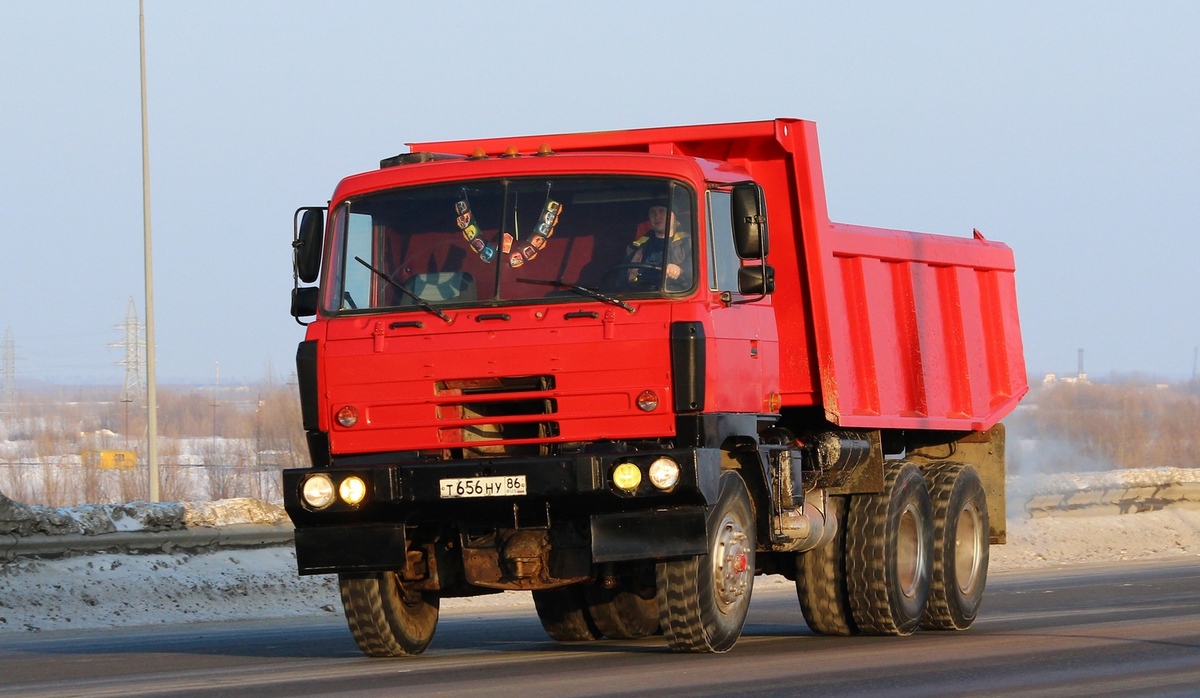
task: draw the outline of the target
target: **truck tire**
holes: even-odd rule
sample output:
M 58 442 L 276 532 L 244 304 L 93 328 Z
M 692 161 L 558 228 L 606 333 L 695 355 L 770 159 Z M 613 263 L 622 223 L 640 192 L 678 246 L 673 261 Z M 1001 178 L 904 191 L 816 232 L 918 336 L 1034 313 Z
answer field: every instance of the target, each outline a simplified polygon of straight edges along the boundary
M 657 602 L 662 629 L 670 647 L 676 651 L 722 653 L 732 648 L 740 636 L 750 603 L 755 567 L 755 519 L 746 485 L 738 473 L 728 470 L 720 474 L 718 501 L 708 510 L 707 521 L 709 553 L 684 560 L 663 562 L 657 564 Z
M 636 577 L 622 576 L 617 588 L 607 589 L 599 585 L 590 586 L 583 592 L 588 604 L 588 611 L 596 626 L 604 636 L 613 639 L 637 639 L 658 633 L 661 627 L 653 576 L 651 569 L 651 578 L 641 585 Z
M 428 647 L 434 635 L 439 615 L 439 600 L 438 595 L 405 590 L 398 576 L 393 571 L 366 575 L 339 575 L 339 584 L 343 606 L 351 633 L 362 652 L 370 657 L 400 657 L 420 654 Z
M 852 496 L 849 504 L 846 535 L 846 562 L 847 588 L 855 625 L 861 633 L 872 635 L 908 635 L 916 630 L 924 612 L 930 589 L 933 557 L 933 525 L 931 503 L 924 479 L 918 466 L 908 463 L 900 463 L 885 472 L 884 487 L 882 493 Z
M 938 463 L 924 468 L 933 508 L 934 536 L 932 581 L 929 600 L 920 627 L 931 630 L 966 630 L 974 622 L 983 596 L 988 567 L 990 536 L 986 496 L 980 479 L 974 467 L 958 463 Z
M 847 591 L 844 559 L 846 498 L 841 496 L 831 496 L 828 501 L 827 518 L 837 523 L 838 530 L 832 541 L 826 545 L 797 555 L 796 562 L 797 570 L 795 584 L 802 612 L 808 626 L 813 632 L 824 635 L 846 636 L 857 633 Z
M 538 617 L 544 629 L 552 639 L 561 642 L 576 642 L 598 640 L 602 635 L 589 614 L 581 584 L 550 589 L 533 591 L 532 593 Z

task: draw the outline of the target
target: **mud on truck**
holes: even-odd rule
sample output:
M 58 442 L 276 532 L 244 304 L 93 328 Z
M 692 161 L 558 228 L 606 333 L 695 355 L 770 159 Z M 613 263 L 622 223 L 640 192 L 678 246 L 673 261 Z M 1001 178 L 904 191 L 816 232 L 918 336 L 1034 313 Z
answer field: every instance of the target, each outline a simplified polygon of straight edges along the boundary
M 674 651 L 725 652 L 734 646 L 743 629 L 756 574 L 780 574 L 794 581 L 803 615 L 813 632 L 832 635 L 906 635 L 918 630 L 963 630 L 973 623 L 983 598 L 990 544 L 1004 543 L 1004 430 L 999 422 L 1027 391 L 1010 248 L 979 235 L 959 238 L 830 222 L 814 122 L 778 119 L 758 122 L 425 143 L 339 182 L 327 207 L 300 208 L 294 217 L 292 314 L 308 327 L 297 353 L 298 383 L 312 466 L 282 474 L 300 574 L 336 574 L 349 627 L 364 654 L 383 657 L 420 654 L 434 637 L 440 599 L 528 589 L 547 635 L 563 642 L 662 635 Z

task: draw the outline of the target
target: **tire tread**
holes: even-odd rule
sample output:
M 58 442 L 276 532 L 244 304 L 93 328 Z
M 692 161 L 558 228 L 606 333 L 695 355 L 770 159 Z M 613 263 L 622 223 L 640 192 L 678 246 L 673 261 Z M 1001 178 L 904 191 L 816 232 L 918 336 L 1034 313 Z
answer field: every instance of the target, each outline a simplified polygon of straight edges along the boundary
M 806 623 L 813 632 L 824 635 L 847 636 L 857 633 L 847 591 L 844 559 L 845 539 L 845 517 L 846 503 L 844 497 L 830 497 L 827 515 L 839 528 L 832 541 L 825 546 L 799 554 L 797 560 L 796 588 L 799 601 Z

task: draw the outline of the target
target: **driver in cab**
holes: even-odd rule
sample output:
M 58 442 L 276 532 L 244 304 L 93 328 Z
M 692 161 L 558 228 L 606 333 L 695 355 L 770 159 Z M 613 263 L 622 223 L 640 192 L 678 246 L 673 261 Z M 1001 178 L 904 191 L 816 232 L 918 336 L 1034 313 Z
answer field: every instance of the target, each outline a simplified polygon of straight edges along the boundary
M 669 214 L 666 204 L 654 203 L 648 210 L 648 229 L 630 244 L 626 251 L 625 257 L 627 265 L 645 265 L 645 267 L 629 269 L 628 282 L 639 286 L 658 285 L 660 270 L 664 270 L 664 252 L 665 258 L 666 291 L 683 291 L 691 287 L 693 271 L 692 258 L 692 245 L 689 232 L 682 222 L 690 213 L 686 199 L 677 202 Z M 668 227 L 671 232 L 669 238 L 667 234 Z

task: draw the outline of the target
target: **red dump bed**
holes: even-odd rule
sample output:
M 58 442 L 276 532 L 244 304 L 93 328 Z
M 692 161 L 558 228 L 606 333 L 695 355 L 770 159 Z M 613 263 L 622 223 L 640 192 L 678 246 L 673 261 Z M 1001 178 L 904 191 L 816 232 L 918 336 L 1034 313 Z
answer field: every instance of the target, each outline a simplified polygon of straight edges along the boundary
M 769 263 L 775 267 L 776 291 L 771 297 L 779 339 L 780 389 L 784 406 L 821 406 L 830 422 L 846 427 L 958 430 L 983 430 L 991 427 L 1011 410 L 1028 389 L 1018 320 L 1012 252 L 1007 246 L 975 236 L 962 238 L 834 223 L 828 217 L 815 122 L 779 118 L 772 121 L 575 134 L 411 144 L 412 150 L 468 154 L 478 147 L 495 157 L 511 147 L 528 156 L 545 143 L 555 152 L 639 152 L 699 159 L 703 170 L 728 176 L 742 171 L 765 189 L 770 229 Z

